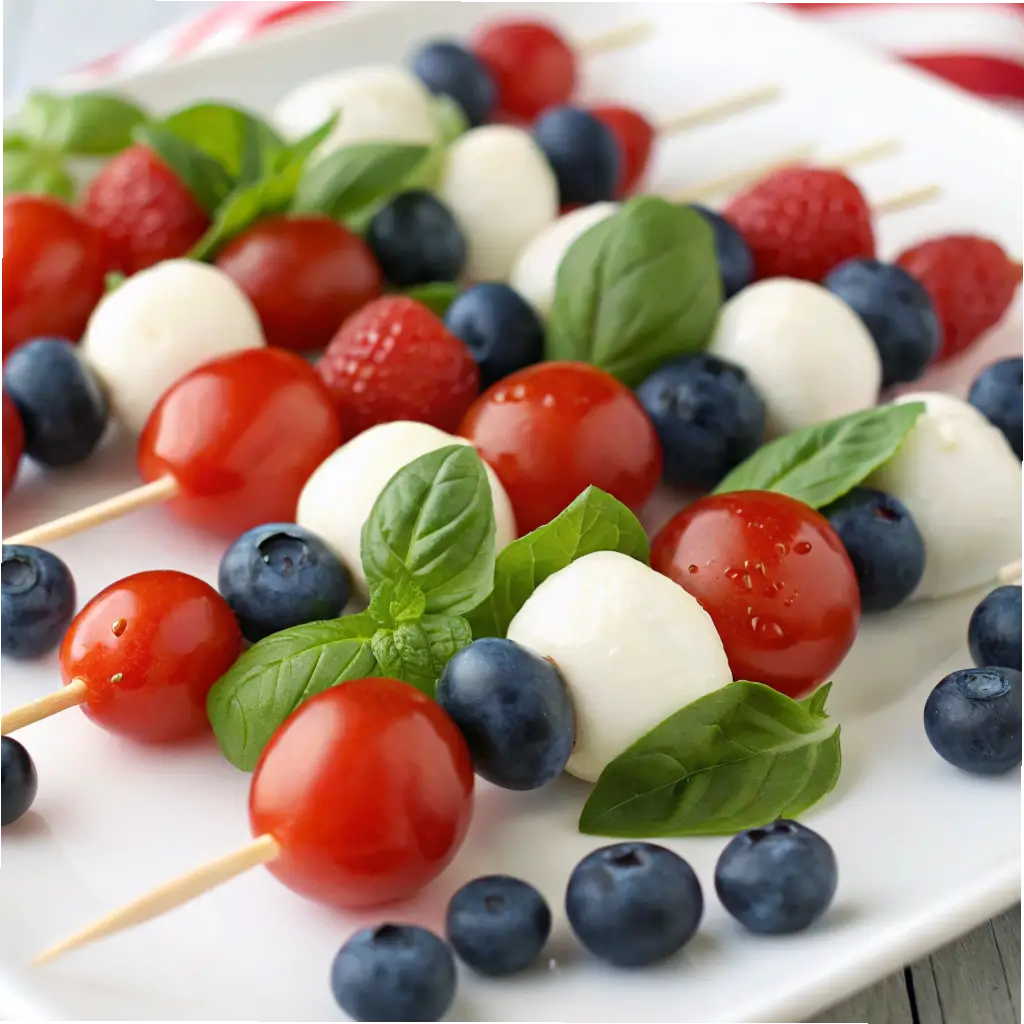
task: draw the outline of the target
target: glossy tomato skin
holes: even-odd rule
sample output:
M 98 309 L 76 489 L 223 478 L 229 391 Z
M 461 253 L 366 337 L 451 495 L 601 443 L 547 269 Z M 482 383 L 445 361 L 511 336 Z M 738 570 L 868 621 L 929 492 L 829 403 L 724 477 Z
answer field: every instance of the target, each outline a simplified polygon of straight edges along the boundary
M 655 127 L 638 112 L 631 108 L 613 105 L 591 106 L 591 111 L 614 135 L 620 151 L 620 167 L 616 198 L 622 198 L 632 193 L 642 178 L 647 168 L 656 135 Z
M 206 583 L 190 575 L 172 570 L 155 570 L 126 577 L 97 594 L 73 619 L 60 649 L 61 676 L 65 685 L 79 677 L 88 685 L 88 701 L 81 706 L 88 717 L 107 730 L 145 743 L 172 743 L 207 733 L 206 699 L 208 691 L 241 654 L 242 637 L 234 615 L 222 597 Z
M 458 432 L 471 441 L 498 476 L 511 499 L 520 533 L 526 533 L 552 520 L 589 486 L 598 486 L 638 512 L 651 495 L 661 474 L 662 450 L 652 423 L 631 391 L 606 372 L 583 363 L 549 362 L 529 367 L 501 380 L 481 395 L 469 409 Z
M 652 546 L 651 566 L 681 585 L 700 602 L 716 624 L 735 679 L 760 682 L 797 698 L 831 677 L 855 640 L 861 610 L 856 575 L 841 542 L 825 518 L 808 506 L 785 495 L 761 490 L 708 496 L 681 510 L 657 535 Z
M 448 865 L 464 839 L 471 818 L 474 778 L 468 747 L 454 723 L 437 704 L 406 683 L 383 677 L 344 682 L 303 703 L 277 732 L 257 763 L 250 790 L 249 814 L 253 836 L 272 834 L 282 851 L 267 867 L 282 883 L 303 896 L 338 907 L 376 906 L 409 896 L 430 882 Z
M 5 391 L 2 396 L 2 493 L 5 497 L 14 481 L 24 449 L 24 428 L 17 407 Z
M 232 278 L 250 298 L 260 318 L 269 345 L 296 351 L 314 351 L 324 348 L 347 317 L 383 292 L 382 274 L 367 244 L 335 221 L 320 216 L 268 217 L 232 241 L 214 262 Z
M 15 195 L 5 199 L 3 205 L 3 358 L 22 343 L 37 337 L 57 337 L 78 342 L 93 310 L 103 295 L 108 262 L 101 236 L 73 210 L 55 198 L 31 195 Z
M 171 474 L 179 484 L 179 495 L 168 503 L 174 514 L 182 520 L 230 538 L 266 522 L 289 522 L 294 519 L 299 493 L 314 469 L 342 443 L 340 424 L 329 394 L 311 366 L 297 355 L 277 349 L 261 348 L 237 352 L 203 365 L 172 386 L 159 401 L 139 438 L 138 469 L 147 483 Z

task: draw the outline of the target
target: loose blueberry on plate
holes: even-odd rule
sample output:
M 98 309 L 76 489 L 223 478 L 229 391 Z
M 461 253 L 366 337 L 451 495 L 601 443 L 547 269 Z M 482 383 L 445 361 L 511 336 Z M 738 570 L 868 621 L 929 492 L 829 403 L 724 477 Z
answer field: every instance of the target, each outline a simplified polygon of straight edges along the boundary
M 423 46 L 414 56 L 411 63 L 412 71 L 433 94 L 447 96 L 458 104 L 471 127 L 477 127 L 489 120 L 497 99 L 497 88 L 491 72 L 477 56 L 458 44 L 446 41 L 436 41 Z
M 475 971 L 490 976 L 506 976 L 523 970 L 536 960 L 550 935 L 552 919 L 550 909 L 543 896 L 528 883 L 509 876 L 496 875 L 475 879 L 458 890 L 449 903 L 446 920 L 446 935 L 458 956 Z
M 244 637 L 251 642 L 292 626 L 339 616 L 351 597 L 352 583 L 349 571 L 319 537 L 295 523 L 270 523 L 250 529 L 237 538 L 222 557 L 218 577 L 218 589 L 237 618 Z
M 469 747 L 477 774 L 500 787 L 516 790 L 537 789 L 563 772 L 575 742 L 574 712 L 567 689 L 555 665 L 510 640 L 490 637 L 479 639 L 457 653 L 448 661 L 436 687 L 436 700 L 457 724 Z
M 919 583 L 924 573 L 926 552 L 922 536 L 905 506 L 891 495 L 866 487 L 857 487 L 822 511 L 842 542 L 854 568 L 860 592 L 862 610 L 866 612 L 884 612 L 896 607 L 909 597 Z
M 929 741 L 940 756 L 958 768 L 974 774 L 992 775 L 1006 772 L 1021 764 L 1022 734 L 1021 671 L 1004 667 L 986 667 L 954 671 L 939 682 L 928 697 L 924 710 L 924 725 Z
M 732 224 L 719 214 L 699 204 L 691 204 L 691 208 L 701 215 L 713 229 L 716 255 L 723 286 L 724 298 L 728 299 L 749 285 L 755 277 L 755 266 L 752 253 L 744 237 Z
M 569 880 L 566 896 L 566 911 L 573 931 L 585 947 L 599 958 L 619 967 L 642 967 L 665 959 L 681 949 L 696 933 L 703 913 L 703 897 L 699 881 L 688 863 L 666 848 L 646 842 L 626 842 L 600 848 L 587 856 L 574 869 Z
M 1022 458 L 1024 427 L 1022 407 L 1024 360 L 1020 357 L 1012 357 L 994 363 L 981 372 L 972 384 L 967 400 L 1004 434 L 1018 458 Z
M 742 369 L 712 356 L 701 354 L 675 360 L 660 367 L 638 387 L 637 396 L 652 420 L 662 445 L 664 457 L 663 473 L 666 480 L 680 487 L 710 488 L 719 482 L 728 472 L 754 452 L 763 442 L 765 427 L 765 406 Z
M 830 844 L 817 833 L 794 821 L 781 819 L 763 827 L 746 830 L 732 839 L 720 855 L 715 871 L 715 888 L 721 903 L 738 922 L 751 932 L 769 935 L 794 933 L 806 928 L 823 915 L 833 900 L 838 881 L 836 858 Z
M 1021 671 L 1022 663 L 1022 587 L 1018 585 L 1007 585 L 995 589 L 982 600 L 972 613 L 968 630 L 968 646 L 975 665 L 982 667 L 993 666 L 1011 668 Z
M 59 644 L 74 615 L 76 596 L 74 581 L 66 564 L 56 556 L 39 548 L 20 545 L 3 545 L 0 569 L 0 600 L 2 604 L 2 621 L 0 627 L 3 656 L 16 659 L 32 659 L 48 653 Z
M 619 179 L 621 157 L 615 137 L 609 128 L 590 112 L 572 106 L 556 106 L 542 113 L 533 125 L 532 134 L 534 140 L 546 157 L 556 177 L 561 205 L 584 204 L 615 199 Z
M 0 825 L 6 826 L 18 820 L 28 811 L 34 801 L 38 786 L 37 773 L 31 757 L 22 744 L 12 737 L 5 736 L 0 739 Z
M 449 946 L 427 929 L 408 924 L 384 924 L 359 931 L 342 946 L 334 959 L 331 970 L 331 985 L 334 996 L 341 1009 L 356 1021 L 440 1021 L 450 1006 L 455 996 L 456 976 L 454 959 Z

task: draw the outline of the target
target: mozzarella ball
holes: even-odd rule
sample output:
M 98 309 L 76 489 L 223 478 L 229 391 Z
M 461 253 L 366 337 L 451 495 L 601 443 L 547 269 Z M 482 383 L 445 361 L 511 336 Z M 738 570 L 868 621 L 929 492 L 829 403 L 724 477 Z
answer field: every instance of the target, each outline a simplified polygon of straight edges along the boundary
M 542 152 L 527 132 L 507 125 L 487 125 L 464 133 L 449 147 L 438 195 L 453 213 L 463 232 L 468 246 L 467 276 L 474 281 L 506 281 L 516 256 L 526 243 L 555 220 L 559 209 L 558 188 L 554 174 Z
M 899 403 L 923 401 L 927 408 L 893 457 L 870 477 L 867 484 L 894 496 L 907 507 L 924 540 L 926 556 L 924 575 L 912 598 L 938 598 L 966 591 L 990 581 L 994 587 L 998 570 L 1021 556 L 1022 484 L 1021 463 L 1000 431 L 972 406 L 953 396 L 936 393 L 909 393 L 898 398 Z
M 877 400 L 882 378 L 881 361 L 873 339 L 859 317 L 843 301 L 817 284 L 788 278 L 773 278 L 750 285 L 724 304 L 708 352 L 743 368 L 766 405 L 768 436 L 778 436 L 873 406 Z
M 191 260 L 167 260 L 132 276 L 102 300 L 89 320 L 81 346 L 82 355 L 105 384 L 114 413 L 129 430 L 140 433 L 159 398 L 174 383 L 200 365 L 241 350 L 262 347 L 265 343 L 260 321 L 249 299 L 228 275 L 216 267 Z
M 644 734 L 690 702 L 733 681 L 724 648 L 712 620 L 695 599 L 674 582 L 640 562 L 617 552 L 601 551 L 584 556 L 549 577 L 529 597 L 508 628 L 508 638 L 553 661 L 563 676 L 575 708 L 576 742 L 566 770 L 582 779 L 593 782 L 610 762 Z
M 361 539 L 362 529 L 380 493 L 399 469 L 425 454 L 453 444 L 470 444 L 467 440 L 419 422 L 397 421 L 375 426 L 361 433 L 338 449 L 316 469 L 300 493 L 295 522 L 320 536 L 349 568 L 358 591 L 364 597 L 369 596 L 361 559 Z M 492 494 L 496 527 L 496 550 L 500 551 L 517 537 L 514 516 L 508 496 L 492 469 L 485 464 Z

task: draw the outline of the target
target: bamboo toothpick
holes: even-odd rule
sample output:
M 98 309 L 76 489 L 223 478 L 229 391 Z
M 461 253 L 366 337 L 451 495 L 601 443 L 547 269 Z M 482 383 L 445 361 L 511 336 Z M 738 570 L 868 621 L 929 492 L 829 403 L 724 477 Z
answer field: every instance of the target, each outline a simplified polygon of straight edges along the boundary
M 1021 579 L 1022 573 L 1022 562 L 1020 559 L 1007 565 L 1001 568 L 997 574 L 997 581 L 1001 584 L 1011 584 Z
M 580 55 L 588 57 L 619 50 L 647 41 L 654 35 L 654 25 L 649 21 L 639 21 L 616 27 L 582 41 L 575 42 L 574 46 Z
M 6 735 L 65 710 L 80 705 L 86 701 L 88 694 L 87 684 L 83 679 L 75 678 L 59 690 L 20 707 L 0 717 L 0 735 Z
M 766 162 L 718 177 L 673 193 L 667 196 L 670 201 L 684 203 L 710 199 L 738 188 L 773 172 L 800 162 L 811 156 L 816 148 L 812 143 L 807 143 Z
M 938 185 L 932 184 L 908 190 L 872 204 L 875 216 L 882 216 L 902 211 L 941 198 L 942 190 Z
M 746 91 L 708 104 L 667 119 L 657 125 L 658 134 L 662 136 L 675 134 L 717 122 L 777 100 L 783 94 L 779 85 L 767 85 Z

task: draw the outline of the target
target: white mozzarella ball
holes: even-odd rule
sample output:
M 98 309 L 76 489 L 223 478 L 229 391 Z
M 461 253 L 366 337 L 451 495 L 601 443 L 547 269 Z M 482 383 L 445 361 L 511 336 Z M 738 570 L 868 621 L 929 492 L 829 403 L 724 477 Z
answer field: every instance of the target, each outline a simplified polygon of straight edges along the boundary
M 778 436 L 873 406 L 878 399 L 882 373 L 878 350 L 862 321 L 841 299 L 814 283 L 786 278 L 773 278 L 750 285 L 724 304 L 708 351 L 744 369 L 766 404 L 766 425 L 769 436 Z
M 449 147 L 438 195 L 454 215 L 466 239 L 468 251 L 466 275 L 476 281 L 506 281 L 516 256 L 526 243 L 556 219 L 559 207 L 557 181 L 544 155 L 527 132 L 507 125 L 488 125 L 467 131 Z
M 453 444 L 470 444 L 467 440 L 419 422 L 397 421 L 372 427 L 339 448 L 320 465 L 304 486 L 298 502 L 296 522 L 322 538 L 349 568 L 359 592 L 366 598 L 367 587 L 360 554 L 362 529 L 380 493 L 397 471 L 421 456 Z M 517 537 L 514 516 L 508 496 L 492 469 L 485 464 L 492 494 L 496 527 L 496 550 L 500 551 Z
M 508 628 L 508 638 L 555 662 L 567 686 L 575 709 L 576 742 L 566 770 L 587 782 L 596 780 L 606 765 L 649 730 L 692 701 L 733 681 L 725 651 L 711 618 L 693 597 L 671 580 L 630 557 L 616 552 L 598 552 L 582 557 L 546 579 L 527 600 Z
M 133 275 L 100 302 L 89 321 L 81 345 L 82 355 L 106 386 L 115 416 L 131 431 L 141 431 L 159 398 L 168 388 L 196 367 L 233 352 L 264 346 L 265 341 L 260 321 L 249 299 L 226 273 L 215 267 L 192 260 L 180 259 L 163 262 Z
M 971 405 L 953 396 L 936 393 L 909 393 L 898 398 L 899 403 L 923 401 L 926 409 L 894 456 L 868 479 L 867 484 L 894 496 L 907 507 L 925 542 L 925 572 L 913 598 L 937 598 L 962 592 L 991 581 L 994 587 L 998 570 L 1021 556 L 1022 486 L 1021 463 L 999 430 Z

